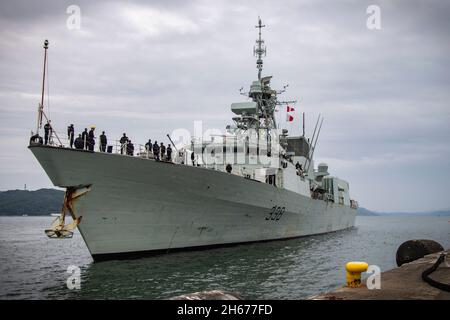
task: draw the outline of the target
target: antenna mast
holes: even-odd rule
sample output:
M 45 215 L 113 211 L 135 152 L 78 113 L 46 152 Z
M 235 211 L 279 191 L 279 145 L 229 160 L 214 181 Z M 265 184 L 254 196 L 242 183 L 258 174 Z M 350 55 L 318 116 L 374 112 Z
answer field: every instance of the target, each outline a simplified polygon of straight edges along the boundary
M 263 67 L 263 62 L 262 57 L 266 55 L 266 48 L 264 44 L 264 40 L 262 40 L 261 35 L 261 29 L 266 26 L 264 25 L 263 25 L 260 17 L 258 17 L 258 25 L 254 27 L 259 28 L 259 37 L 257 41 L 256 39 L 256 44 L 254 47 L 254 54 L 257 58 L 258 79 L 259 80 L 261 80 L 261 74 Z

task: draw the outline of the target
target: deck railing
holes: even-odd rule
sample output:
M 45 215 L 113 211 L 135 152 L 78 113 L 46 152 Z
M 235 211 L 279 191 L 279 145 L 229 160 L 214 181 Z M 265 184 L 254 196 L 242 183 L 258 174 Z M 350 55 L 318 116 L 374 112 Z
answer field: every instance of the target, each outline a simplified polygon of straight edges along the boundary
M 155 159 L 152 150 L 147 150 L 144 144 L 137 144 L 133 143 L 134 149 L 131 155 L 127 151 L 127 144 L 123 144 L 118 140 L 110 140 L 105 147 L 105 151 L 101 150 L 101 142 L 99 137 L 95 138 L 94 152 L 102 152 L 109 153 L 126 155 L 131 156 L 136 156 L 144 158 Z M 70 138 L 62 138 L 56 139 L 56 135 L 52 134 L 49 137 L 47 145 L 55 147 L 70 148 Z M 89 150 L 88 143 L 87 139 L 83 144 L 83 148 L 80 150 Z M 72 148 L 75 149 L 75 143 L 73 143 Z M 42 142 L 45 144 L 45 141 Z

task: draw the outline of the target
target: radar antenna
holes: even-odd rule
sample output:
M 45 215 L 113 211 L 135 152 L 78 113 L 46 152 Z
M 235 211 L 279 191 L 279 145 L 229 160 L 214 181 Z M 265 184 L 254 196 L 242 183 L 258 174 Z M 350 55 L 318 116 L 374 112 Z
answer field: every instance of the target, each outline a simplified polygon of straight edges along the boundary
M 259 37 L 256 41 L 256 45 L 254 47 L 254 54 L 257 58 L 258 79 L 259 80 L 261 80 L 261 74 L 263 67 L 263 61 L 262 59 L 263 55 L 266 56 L 266 48 L 264 44 L 264 40 L 262 40 L 261 35 L 261 29 L 266 26 L 264 25 L 263 25 L 260 17 L 258 17 L 258 25 L 254 27 L 259 28 Z

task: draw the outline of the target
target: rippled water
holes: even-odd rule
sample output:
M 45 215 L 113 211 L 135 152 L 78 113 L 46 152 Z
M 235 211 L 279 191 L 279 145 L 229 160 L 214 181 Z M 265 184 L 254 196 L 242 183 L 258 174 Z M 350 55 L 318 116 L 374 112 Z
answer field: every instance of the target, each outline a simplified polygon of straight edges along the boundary
M 262 299 L 301 299 L 342 286 L 345 280 L 344 264 L 351 260 L 363 260 L 381 267 L 382 271 L 395 267 L 395 252 L 399 245 L 406 240 L 421 238 L 436 240 L 446 248 L 450 248 L 450 217 L 357 217 L 356 228 L 340 232 L 291 240 L 280 241 L 193 252 L 178 253 L 127 261 L 109 261 L 94 264 L 80 235 L 76 233 L 73 239 L 57 240 L 47 238 L 43 232 L 54 218 L 50 217 L 0 217 L 0 299 L 162 299 L 181 294 L 205 290 L 219 289 L 238 293 L 245 298 Z M 66 285 L 68 265 L 75 265 L 81 268 L 81 290 L 69 290 Z

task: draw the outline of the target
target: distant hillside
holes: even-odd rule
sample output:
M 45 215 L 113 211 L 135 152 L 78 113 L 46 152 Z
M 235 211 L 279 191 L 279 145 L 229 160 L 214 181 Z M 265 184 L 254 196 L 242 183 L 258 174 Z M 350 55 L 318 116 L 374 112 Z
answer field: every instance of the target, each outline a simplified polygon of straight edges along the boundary
M 360 216 L 377 216 L 379 215 L 374 212 L 362 207 L 359 207 L 357 210 L 357 215 Z
M 35 191 L 19 190 L 12 190 L 0 192 L 0 216 L 11 215 L 21 215 L 25 214 L 30 215 L 47 215 L 51 213 L 55 213 L 60 212 L 64 196 L 64 192 L 56 189 L 40 189 Z
M 407 217 L 416 216 L 450 216 L 450 210 L 425 211 L 423 212 L 382 212 L 372 211 L 361 207 L 357 209 L 357 215 L 360 216 L 409 216 Z
M 377 215 L 384 216 L 434 216 L 450 216 L 450 210 L 436 210 L 438 211 L 433 211 L 413 212 L 377 212 L 376 211 Z

